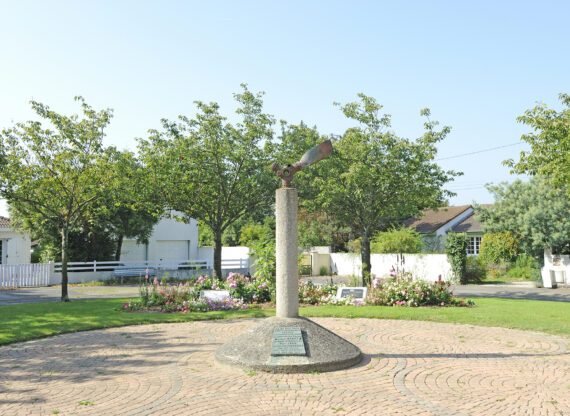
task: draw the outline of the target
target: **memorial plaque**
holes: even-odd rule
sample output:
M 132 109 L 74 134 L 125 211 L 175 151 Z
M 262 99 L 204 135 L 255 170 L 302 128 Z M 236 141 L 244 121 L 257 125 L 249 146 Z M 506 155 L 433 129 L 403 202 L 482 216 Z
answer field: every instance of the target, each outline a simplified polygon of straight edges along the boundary
M 358 300 L 364 300 L 366 296 L 367 292 L 367 287 L 339 287 L 337 293 L 337 299 L 341 299 L 349 297 L 352 297 Z
M 561 264 L 561 257 L 557 256 L 554 256 L 552 259 L 552 265 L 555 266 L 560 266 Z
M 300 327 L 276 327 L 274 329 L 271 352 L 271 356 L 305 356 L 306 352 L 301 330 Z
M 200 293 L 200 297 L 204 299 L 208 299 L 210 300 L 217 301 L 225 299 L 230 298 L 230 296 L 229 291 L 225 290 L 202 290 Z

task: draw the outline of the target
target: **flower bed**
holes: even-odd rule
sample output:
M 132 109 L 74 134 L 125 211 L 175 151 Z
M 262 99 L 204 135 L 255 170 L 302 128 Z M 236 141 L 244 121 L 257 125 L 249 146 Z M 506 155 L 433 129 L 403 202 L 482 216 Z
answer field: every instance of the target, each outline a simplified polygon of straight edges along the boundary
M 189 282 L 172 285 L 160 282 L 156 277 L 152 283 L 140 285 L 140 300 L 123 304 L 123 310 L 129 311 L 146 310 L 151 311 L 188 313 L 189 312 L 204 312 L 216 310 L 245 309 L 249 307 L 258 307 L 258 303 L 270 301 L 273 287 L 266 282 L 253 279 L 240 274 L 230 273 L 226 281 L 219 281 L 206 276 L 200 276 L 193 284 Z M 202 290 L 228 290 L 230 298 L 216 300 L 199 298 Z
M 270 301 L 275 289 L 273 285 L 268 282 L 254 279 L 240 274 L 230 273 L 226 281 L 218 281 L 206 276 L 199 277 L 195 282 L 175 285 L 163 284 L 156 279 L 150 284 L 141 285 L 139 301 L 123 303 L 123 310 L 132 311 L 151 311 L 187 313 L 237 309 L 256 308 Z M 450 284 L 439 280 L 432 283 L 414 279 L 409 273 L 396 273 L 392 271 L 388 279 L 375 278 L 364 302 L 350 297 L 337 299 L 336 294 L 338 289 L 337 285 L 329 284 L 318 286 L 309 281 L 299 285 L 299 304 L 308 306 L 331 305 L 375 305 L 417 307 L 424 306 L 474 306 L 473 301 L 457 298 L 449 288 Z M 200 291 L 205 290 L 218 290 L 229 291 L 230 298 L 216 300 L 200 298 Z
M 403 306 L 411 307 L 426 306 L 474 306 L 473 302 L 464 298 L 459 298 L 453 294 L 449 288 L 450 284 L 445 282 L 440 279 L 432 283 L 421 280 L 414 280 L 410 273 L 402 273 L 396 275 L 385 281 L 378 278 L 374 279 L 372 287 L 369 289 L 366 303 L 370 305 Z

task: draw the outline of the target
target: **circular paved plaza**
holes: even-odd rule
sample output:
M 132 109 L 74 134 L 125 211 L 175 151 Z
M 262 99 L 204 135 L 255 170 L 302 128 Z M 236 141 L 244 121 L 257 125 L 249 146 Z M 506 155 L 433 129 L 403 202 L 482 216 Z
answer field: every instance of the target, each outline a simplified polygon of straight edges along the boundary
M 74 415 L 78 414 L 111 415 L 413 415 L 570 415 L 570 339 L 536 333 L 504 329 L 413 321 L 321 318 L 314 320 L 360 347 L 364 355 L 362 363 L 346 370 L 327 373 L 292 374 L 288 375 L 259 373 L 220 367 L 214 361 L 214 353 L 220 345 L 260 321 L 256 320 L 216 321 L 138 326 L 69 334 L 0 348 L 0 415 Z

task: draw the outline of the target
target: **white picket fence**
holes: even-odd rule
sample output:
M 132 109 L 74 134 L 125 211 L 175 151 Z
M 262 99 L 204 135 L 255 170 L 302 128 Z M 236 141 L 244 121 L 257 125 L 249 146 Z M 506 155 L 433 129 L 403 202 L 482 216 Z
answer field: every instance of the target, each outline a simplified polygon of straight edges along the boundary
M 6 288 L 25 287 L 37 287 L 49 285 L 52 266 L 50 263 L 44 263 L 42 264 L 31 264 L 9 265 L 0 265 L 0 287 Z

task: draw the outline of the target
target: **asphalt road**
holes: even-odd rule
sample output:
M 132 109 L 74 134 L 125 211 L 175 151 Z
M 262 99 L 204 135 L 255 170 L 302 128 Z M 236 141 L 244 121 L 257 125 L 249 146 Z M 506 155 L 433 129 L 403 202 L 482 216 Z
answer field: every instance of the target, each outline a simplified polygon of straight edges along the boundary
M 515 299 L 526 299 L 551 301 L 570 302 L 570 287 L 560 287 L 555 289 L 537 288 L 528 283 L 516 283 L 514 284 L 476 285 L 468 285 L 452 286 L 453 293 L 458 296 L 473 297 L 485 297 Z M 39 288 L 24 288 L 13 290 L 0 290 L 0 306 L 4 305 L 43 302 L 55 302 L 60 300 L 61 294 L 61 287 L 41 287 Z M 68 293 L 71 300 L 118 298 L 138 297 L 139 293 L 138 286 L 69 286 Z M 314 278 L 313 283 L 321 283 L 318 278 Z M 320 278 L 325 280 L 330 282 L 330 278 Z

